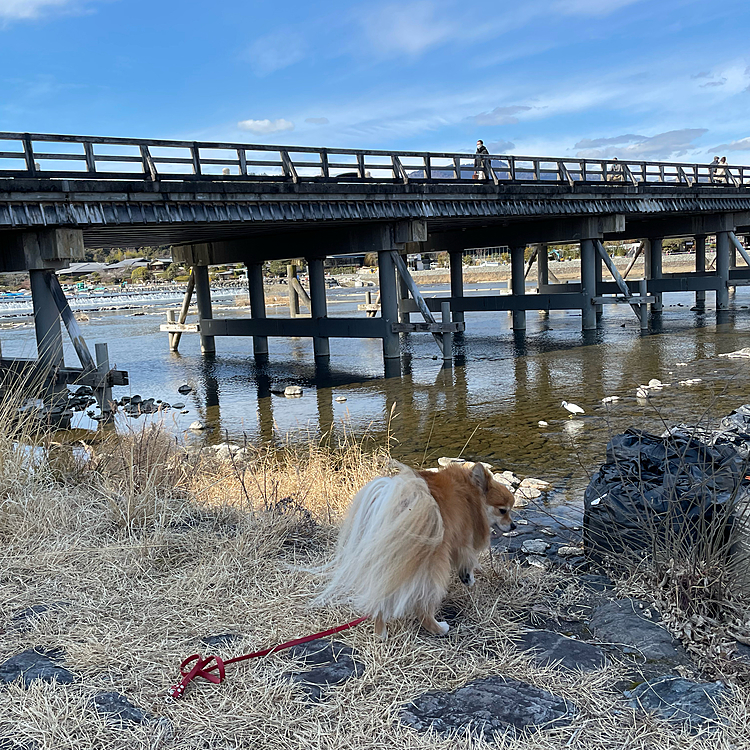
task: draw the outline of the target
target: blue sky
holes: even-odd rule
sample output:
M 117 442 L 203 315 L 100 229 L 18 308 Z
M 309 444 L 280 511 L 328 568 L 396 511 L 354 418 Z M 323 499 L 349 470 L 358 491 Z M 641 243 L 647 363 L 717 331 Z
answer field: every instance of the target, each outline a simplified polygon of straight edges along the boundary
M 750 3 L 743 0 L 537 0 L 456 2 L 449 0 L 283 2 L 240 0 L 0 0 L 0 130 L 393 149 L 472 151 L 479 137 L 496 153 L 561 156 L 572 155 L 701 161 L 725 153 L 730 163 L 750 163 Z

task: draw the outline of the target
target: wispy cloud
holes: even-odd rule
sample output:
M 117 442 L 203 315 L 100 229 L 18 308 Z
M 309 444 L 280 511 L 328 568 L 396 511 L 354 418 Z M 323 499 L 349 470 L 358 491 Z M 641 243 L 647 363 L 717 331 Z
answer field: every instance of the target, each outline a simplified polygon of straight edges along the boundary
M 64 10 L 69 11 L 79 11 L 84 5 L 86 0 L 0 0 L 0 21 L 29 20 L 35 20 L 56 11 Z
M 677 158 L 697 149 L 695 141 L 709 131 L 704 128 L 687 128 L 660 133 L 652 136 L 637 136 L 629 134 L 607 138 L 579 141 L 574 148 L 581 148 L 576 155 L 585 158 L 610 158 L 614 156 L 619 158 L 652 160 Z M 609 146 L 606 148 L 598 148 L 594 146 Z
M 516 145 L 512 141 L 504 140 L 489 142 L 487 145 L 488 151 L 492 154 L 505 154 L 515 149 Z
M 360 15 L 360 24 L 372 47 L 386 55 L 395 54 L 419 55 L 427 49 L 445 41 L 454 35 L 454 27 L 448 16 L 440 18 L 435 4 L 426 0 L 402 4 L 389 4 L 378 7 L 371 7 Z
M 551 5 L 553 10 L 565 15 L 593 16 L 600 17 L 609 15 L 625 7 L 640 2 L 644 0 L 558 0 Z
M 271 33 L 257 39 L 251 43 L 244 56 L 250 63 L 255 74 L 262 77 L 292 65 L 303 59 L 307 53 L 307 44 L 302 34 L 290 31 Z
M 713 147 L 710 151 L 750 151 L 750 137 L 746 137 L 741 139 Z
M 489 126 L 513 124 L 518 122 L 517 114 L 529 111 L 533 109 L 532 107 L 523 105 L 510 105 L 512 106 L 496 107 L 491 111 L 478 114 L 467 118 L 468 121 L 480 126 Z
M 237 125 L 238 129 L 249 131 L 258 134 L 272 134 L 274 133 L 293 130 L 294 126 L 293 122 L 281 118 L 276 120 L 264 119 L 257 120 L 251 119 L 238 122 Z

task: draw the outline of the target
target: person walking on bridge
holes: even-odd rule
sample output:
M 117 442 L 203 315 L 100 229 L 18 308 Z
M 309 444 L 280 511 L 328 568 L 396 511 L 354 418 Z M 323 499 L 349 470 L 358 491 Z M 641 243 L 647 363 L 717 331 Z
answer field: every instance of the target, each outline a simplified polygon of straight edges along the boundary
M 489 154 L 488 150 L 485 146 L 482 140 L 478 140 L 474 165 L 475 165 L 475 171 L 473 175 L 473 179 L 480 179 L 480 171 L 484 173 L 484 165 L 486 160 L 483 156 Z

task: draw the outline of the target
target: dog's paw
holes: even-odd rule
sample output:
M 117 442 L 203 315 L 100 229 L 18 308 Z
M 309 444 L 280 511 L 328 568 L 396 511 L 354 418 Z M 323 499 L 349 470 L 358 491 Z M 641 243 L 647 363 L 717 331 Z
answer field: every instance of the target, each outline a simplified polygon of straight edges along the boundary
M 438 627 L 440 632 L 438 633 L 441 635 L 445 635 L 449 632 L 450 628 L 449 624 L 447 622 L 443 621 L 438 621 L 437 624 Z
M 473 571 L 463 571 L 460 575 L 460 579 L 462 583 L 468 587 L 472 587 L 475 583 L 475 577 Z

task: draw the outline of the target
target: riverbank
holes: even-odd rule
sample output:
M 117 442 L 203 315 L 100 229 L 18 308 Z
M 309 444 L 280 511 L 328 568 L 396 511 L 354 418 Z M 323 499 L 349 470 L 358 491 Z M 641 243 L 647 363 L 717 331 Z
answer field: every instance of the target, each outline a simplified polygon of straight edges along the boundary
M 681 629 L 665 611 L 671 632 L 662 627 L 642 578 L 613 580 L 596 570 L 567 563 L 538 567 L 527 553 L 506 551 L 509 539 L 500 537 L 471 590 L 454 580 L 441 614 L 453 627 L 446 638 L 431 637 L 405 621 L 394 627 L 387 642 L 377 639 L 368 623 L 335 636 L 334 652 L 301 649 L 227 667 L 227 681 L 219 686 L 197 679 L 178 702 L 163 702 L 183 658 L 198 651 L 227 658 L 348 621 L 358 614 L 345 607 L 310 607 L 319 580 L 308 571 L 329 558 L 347 501 L 362 484 L 388 467 L 387 451 L 366 439 L 330 447 L 313 440 L 298 448 L 258 449 L 251 445 L 187 452 L 157 425 L 73 452 L 51 444 L 32 453 L 0 438 L 0 531 L 4 545 L 0 637 L 0 679 L 12 677 L 21 657 L 35 661 L 43 678 L 12 682 L 0 692 L 0 736 L 13 747 L 84 748 L 359 748 L 595 748 L 672 747 L 712 750 L 743 747 L 750 730 L 750 694 L 742 681 L 742 659 L 713 657 L 715 669 L 706 672 L 674 637 Z M 719 727 L 708 728 L 697 715 L 692 727 L 644 715 L 630 694 L 666 673 L 720 695 Z M 493 746 L 471 736 L 488 710 L 534 732 L 497 734 Z M 538 519 L 546 507 L 542 496 L 516 512 L 519 527 L 549 546 Z M 640 633 L 659 642 L 615 646 Z M 710 687 L 723 668 L 725 688 Z M 692 712 L 710 711 L 706 697 Z M 632 631 L 611 630 L 621 619 Z M 424 730 L 433 719 L 439 734 Z

